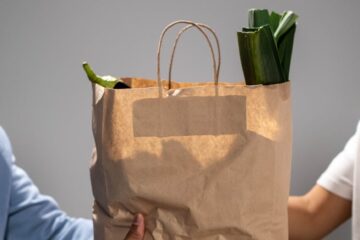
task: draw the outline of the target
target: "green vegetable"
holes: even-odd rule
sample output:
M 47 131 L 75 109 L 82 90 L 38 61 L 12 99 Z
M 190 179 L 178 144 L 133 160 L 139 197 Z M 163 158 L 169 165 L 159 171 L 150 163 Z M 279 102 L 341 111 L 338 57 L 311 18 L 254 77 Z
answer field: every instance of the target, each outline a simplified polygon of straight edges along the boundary
M 244 70 L 244 74 L 247 85 L 280 83 L 286 81 L 286 79 L 283 73 L 280 61 L 278 55 L 276 45 L 274 41 L 271 29 L 269 25 L 265 25 L 258 28 L 244 28 L 242 32 L 238 32 L 238 37 L 240 52 L 242 66 Z
M 269 24 L 270 20 L 269 17 L 270 19 L 269 13 L 267 9 L 250 9 L 248 13 L 248 16 L 249 28 L 255 28 L 263 26 Z
M 272 12 L 270 15 L 269 23 L 273 33 L 275 33 L 276 30 L 279 24 L 281 17 L 281 15 L 275 12 Z
M 285 11 L 282 16 L 274 34 L 274 37 L 278 43 L 280 37 L 286 33 L 292 26 L 294 26 L 298 17 L 296 14 L 291 11 Z
M 243 28 L 242 31 L 237 33 L 241 60 L 242 65 L 245 78 L 246 84 L 250 85 L 259 84 L 272 84 L 284 82 L 289 80 L 289 73 L 293 44 L 296 27 L 296 20 L 298 17 L 293 11 L 286 11 L 281 15 L 275 12 L 269 13 L 267 9 L 249 9 L 249 28 Z
M 122 80 L 116 79 L 115 77 L 111 76 L 99 76 L 95 74 L 95 73 L 87 62 L 84 62 L 83 64 L 83 68 L 87 75 L 88 79 L 92 82 L 100 85 L 106 88 L 116 89 L 129 88 L 131 88 L 129 86 L 125 84 Z
M 287 81 L 288 79 L 289 81 L 289 75 L 291 59 L 293 46 L 294 37 L 296 29 L 296 25 L 293 25 L 284 35 L 279 38 L 277 46 L 278 46 L 278 50 L 280 61 Z

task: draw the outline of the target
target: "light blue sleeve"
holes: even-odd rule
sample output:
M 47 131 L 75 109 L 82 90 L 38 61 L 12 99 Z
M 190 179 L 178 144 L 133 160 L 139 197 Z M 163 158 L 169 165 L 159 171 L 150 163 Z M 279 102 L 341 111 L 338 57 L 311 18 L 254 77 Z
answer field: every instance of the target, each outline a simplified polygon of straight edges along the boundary
M 27 174 L 12 161 L 10 165 L 11 178 L 10 185 L 10 195 L 7 220 L 7 224 L 5 232 L 5 239 L 10 240 L 48 240 L 52 239 L 57 240 L 89 240 L 93 239 L 93 229 L 91 220 L 81 219 L 77 219 L 67 216 L 64 212 L 60 210 L 56 202 L 50 197 L 40 194 L 38 189 L 33 183 Z
M 0 126 L 0 239 L 5 239 L 5 233 L 7 224 L 8 216 L 8 211 L 10 199 L 11 174 L 12 156 L 12 152 L 10 143 L 5 133 Z

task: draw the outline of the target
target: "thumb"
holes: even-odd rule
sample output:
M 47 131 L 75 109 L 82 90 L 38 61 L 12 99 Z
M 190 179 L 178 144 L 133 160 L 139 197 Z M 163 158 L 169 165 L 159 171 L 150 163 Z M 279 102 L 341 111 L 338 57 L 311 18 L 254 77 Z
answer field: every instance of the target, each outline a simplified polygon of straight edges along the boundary
M 145 228 L 144 223 L 144 219 L 143 215 L 137 213 L 132 224 L 129 231 L 124 240 L 143 240 L 144 236 L 144 232 Z

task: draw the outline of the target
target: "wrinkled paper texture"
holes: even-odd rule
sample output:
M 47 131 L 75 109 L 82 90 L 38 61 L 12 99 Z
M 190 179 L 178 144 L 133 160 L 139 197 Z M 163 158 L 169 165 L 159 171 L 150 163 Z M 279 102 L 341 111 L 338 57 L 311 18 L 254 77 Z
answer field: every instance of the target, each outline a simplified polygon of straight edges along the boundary
M 96 240 L 116 240 L 123 239 L 129 229 L 135 213 L 144 213 L 146 223 L 146 240 L 172 240 L 195 239 L 204 240 L 237 240 L 241 239 L 278 240 L 288 239 L 287 202 L 289 192 L 291 149 L 292 144 L 290 82 L 266 86 L 250 86 L 232 83 L 222 83 L 216 88 L 213 83 L 179 83 L 173 82 L 171 91 L 164 89 L 164 96 L 160 98 L 156 81 L 138 78 L 123 78 L 131 89 L 111 90 L 93 84 L 93 132 L 96 145 L 91 166 L 91 176 L 94 199 L 93 219 Z

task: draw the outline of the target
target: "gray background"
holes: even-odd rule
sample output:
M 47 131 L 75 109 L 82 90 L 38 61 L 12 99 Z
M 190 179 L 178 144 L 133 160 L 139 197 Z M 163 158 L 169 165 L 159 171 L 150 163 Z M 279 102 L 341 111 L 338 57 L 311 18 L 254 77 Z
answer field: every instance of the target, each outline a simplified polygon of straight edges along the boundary
M 235 33 L 247 24 L 247 10 L 252 7 L 273 9 L 279 11 L 291 9 L 300 16 L 294 49 L 291 73 L 293 96 L 294 142 L 292 185 L 291 194 L 302 194 L 308 191 L 333 158 L 343 147 L 346 141 L 352 134 L 359 118 L 360 86 L 359 74 L 360 54 L 358 47 L 360 40 L 360 27 L 359 1 L 338 1 L 332 0 L 310 1 L 284 1 L 254 0 L 240 1 L 230 0 L 136 1 L 132 0 L 112 1 L 24 1 L 0 0 L 0 122 L 11 137 L 18 164 L 24 168 L 43 192 L 54 197 L 63 209 L 73 216 L 90 217 L 92 199 L 88 168 L 93 141 L 91 130 L 91 87 L 82 71 L 81 64 L 83 60 L 89 61 L 98 73 L 122 76 L 134 76 L 155 77 L 155 61 L 157 40 L 162 29 L 169 22 L 179 19 L 190 19 L 206 23 L 214 28 L 220 38 L 223 58 L 221 81 L 239 81 L 243 79 Z M 177 55 L 174 74 L 178 81 L 203 81 L 211 79 L 210 59 L 207 47 L 199 33 L 189 32 L 184 37 Z M 347 223 L 326 239 L 350 239 L 350 224 Z

